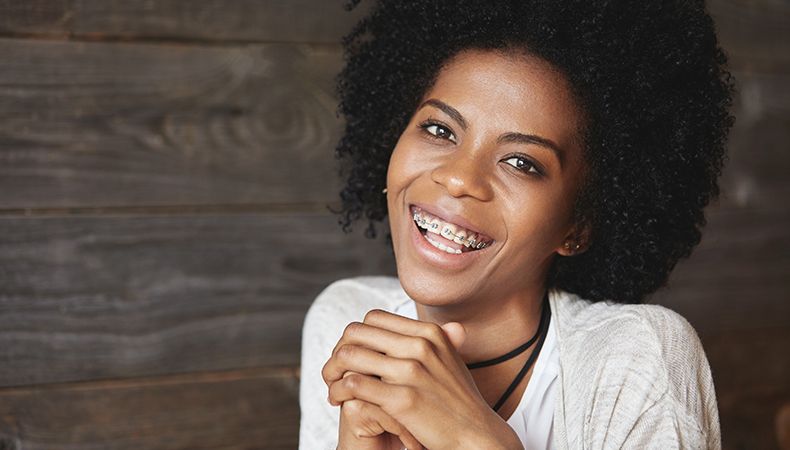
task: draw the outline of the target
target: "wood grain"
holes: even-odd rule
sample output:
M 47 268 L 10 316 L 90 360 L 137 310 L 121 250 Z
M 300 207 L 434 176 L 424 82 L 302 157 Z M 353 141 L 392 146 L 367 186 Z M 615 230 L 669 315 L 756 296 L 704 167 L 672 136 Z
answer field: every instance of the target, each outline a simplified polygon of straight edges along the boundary
M 391 253 L 384 243 L 341 233 L 334 217 L 327 214 L 241 215 L 74 217 L 0 219 L 0 233 L 3 237 L 0 269 L 0 387 L 58 382 L 279 365 L 298 365 L 301 323 L 307 308 L 319 291 L 336 279 L 367 274 L 391 274 L 395 271 Z
M 27 0 L 23 1 L 1 0 L 0 5 L 0 36 L 31 35 L 53 38 L 102 40 L 147 40 L 196 41 L 226 43 L 231 42 L 281 42 L 338 43 L 366 11 L 367 3 L 351 12 L 344 10 L 345 0 L 316 1 L 311 0 L 268 1 L 244 0 L 202 0 L 198 2 L 186 0 L 158 0 L 154 2 L 142 0 Z
M 720 42 L 730 57 L 732 65 L 740 70 L 787 72 L 790 68 L 790 3 L 779 0 L 712 0 L 706 3 L 708 9 L 714 19 Z
M 298 383 L 291 370 L 272 371 L 249 370 L 221 373 L 214 373 L 61 385 L 31 389 L 0 389 L 0 448 L 7 450 L 74 450 L 97 449 L 110 450 L 165 449 L 295 449 L 297 445 L 299 413 L 298 404 Z
M 703 334 L 719 330 L 733 332 L 745 328 L 786 326 L 790 321 L 790 305 L 787 295 L 790 290 L 790 254 L 790 211 L 765 211 L 745 209 L 741 210 L 718 211 L 710 215 L 710 222 L 705 232 L 702 243 L 695 251 L 691 258 L 680 263 L 673 272 L 667 289 L 661 290 L 652 297 L 651 301 L 667 306 L 683 315 Z
M 42 36 L 67 38 L 73 26 L 72 22 L 74 14 L 73 0 L 28 0 L 24 1 L 8 0 L 0 0 L 0 35 L 23 35 L 28 34 Z
M 291 42 L 336 43 L 368 9 L 370 2 L 362 2 L 361 7 L 349 13 L 342 8 L 344 1 L 293 0 L 286 2 L 257 2 L 253 0 L 207 0 L 199 2 L 184 0 L 161 0 L 154 2 L 141 0 L 28 0 L 24 2 L 0 0 L 0 33 L 9 36 L 29 34 L 75 39 L 108 40 L 156 40 L 219 42 Z M 707 7 L 714 18 L 721 43 L 726 48 L 734 66 L 742 69 L 773 70 L 790 68 L 790 3 L 774 0 L 711 0 Z
M 790 360 L 786 356 L 790 343 L 790 330 L 785 324 L 773 328 L 745 329 L 737 332 L 717 331 L 701 336 L 710 363 L 716 387 L 724 449 L 771 449 L 778 448 L 775 426 L 775 419 L 781 405 L 790 403 Z
M 337 200 L 338 184 L 333 154 L 340 123 L 335 113 L 332 78 L 340 66 L 338 48 L 283 44 L 223 47 L 59 42 L 0 39 L 0 54 L 6 62 L 0 76 L 0 209 L 17 208 L 137 205 L 282 203 L 297 202 L 325 203 Z
M 340 65 L 338 49 L 287 45 L 217 48 L 158 45 L 18 41 L 0 40 L 0 50 L 11 61 L 0 77 L 0 210 L 69 207 L 253 204 L 302 202 L 325 203 L 336 201 L 340 183 L 332 155 L 339 133 L 331 80 Z M 731 160 L 724 182 L 725 200 L 740 206 L 772 204 L 790 193 L 790 183 L 784 175 L 789 163 L 784 156 L 790 125 L 790 76 L 741 73 L 736 125 L 731 142 Z

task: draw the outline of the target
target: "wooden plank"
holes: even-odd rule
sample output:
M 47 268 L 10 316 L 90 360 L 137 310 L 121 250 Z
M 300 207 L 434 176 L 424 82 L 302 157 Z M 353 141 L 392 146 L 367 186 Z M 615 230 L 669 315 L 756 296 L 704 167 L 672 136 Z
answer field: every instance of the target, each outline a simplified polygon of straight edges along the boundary
M 722 182 L 722 207 L 745 208 L 754 209 L 790 208 L 786 200 L 790 194 L 790 179 L 786 176 L 790 169 L 790 88 L 790 70 L 782 74 L 737 73 L 736 122 L 729 139 L 729 157 Z
M 336 115 L 332 76 L 339 70 L 340 54 L 336 47 L 278 45 L 212 47 L 169 45 L 86 43 L 16 40 L 0 40 L 0 53 L 7 62 L 0 77 L 0 209 L 17 208 L 134 205 L 283 203 L 295 202 L 325 203 L 337 200 L 338 183 L 333 155 L 340 124 Z
M 710 363 L 716 387 L 724 449 L 756 448 L 763 449 L 778 449 L 774 422 L 781 406 L 790 404 L 790 360 L 786 356 L 790 343 L 790 329 L 785 325 L 779 327 L 745 330 L 734 332 L 718 331 L 701 337 Z
M 0 389 L 0 445 L 3 449 L 66 450 L 104 449 L 108 450 L 167 449 L 293 449 L 297 447 L 299 418 L 298 399 L 298 383 L 291 372 L 240 371 L 226 373 L 192 374 L 183 376 L 84 383 L 27 389 Z
M 365 240 L 360 234 L 344 235 L 329 214 L 267 215 L 238 214 L 197 216 L 0 218 L 0 233 L 3 237 L 0 270 L 0 387 L 68 381 L 298 364 L 301 327 L 305 311 L 320 290 L 336 279 L 358 275 L 395 273 L 390 249 L 382 242 Z
M 79 35 L 136 38 L 223 41 L 339 43 L 341 39 L 362 16 L 364 7 L 350 13 L 344 10 L 345 0 L 295 0 L 262 2 L 255 0 L 205 0 L 198 3 L 187 0 L 160 0 L 156 2 L 119 0 L 75 0 L 74 34 Z
M 53 37 L 99 39 L 200 41 L 337 43 L 364 14 L 368 4 L 349 12 L 344 9 L 345 0 L 320 1 L 316 0 L 297 0 L 264 2 L 253 0 L 204 0 L 197 2 L 186 0 L 159 0 L 155 2 L 140 0 L 27 0 L 23 2 L 0 1 L 0 34 L 11 35 L 33 34 Z
M 142 0 L 28 0 L 21 2 L 8 0 L 0 2 L 0 34 L 13 35 L 34 33 L 46 36 L 95 39 L 264 42 L 291 42 L 336 43 L 369 8 L 369 1 L 350 13 L 343 10 L 344 1 L 291 0 L 287 2 L 261 2 L 253 0 L 206 0 L 199 2 L 184 0 L 161 0 L 154 2 Z M 773 0 L 711 0 L 707 6 L 714 18 L 722 44 L 730 55 L 734 66 L 743 69 L 765 70 L 790 67 L 790 4 Z
M 282 45 L 213 48 L 186 46 L 0 40 L 0 51 L 8 62 L 0 77 L 0 209 L 115 206 L 247 204 L 302 202 L 324 203 L 336 201 L 339 184 L 332 155 L 341 124 L 335 114 L 332 78 L 341 65 L 338 48 Z M 725 197 L 739 206 L 771 204 L 786 197 L 790 184 L 784 175 L 790 164 L 785 152 L 790 126 L 790 75 L 738 74 L 741 87 L 731 148 L 732 159 L 725 178 Z
M 712 0 L 705 3 L 715 21 L 720 42 L 730 57 L 732 65 L 740 70 L 765 71 L 787 71 L 790 67 L 790 15 L 790 3 L 772 0 Z
M 73 27 L 72 21 L 74 16 L 73 0 L 27 0 L 23 1 L 9 0 L 0 0 L 0 35 L 26 35 L 30 34 L 42 36 L 66 38 Z
M 710 211 L 709 224 L 703 235 L 703 241 L 690 258 L 678 264 L 670 279 L 669 288 L 659 291 L 650 300 L 668 307 L 684 315 L 701 334 L 713 332 L 763 327 L 786 326 L 790 321 L 790 304 L 787 300 L 787 294 L 790 290 L 790 231 L 787 225 L 790 221 L 790 209 L 779 210 L 730 209 Z

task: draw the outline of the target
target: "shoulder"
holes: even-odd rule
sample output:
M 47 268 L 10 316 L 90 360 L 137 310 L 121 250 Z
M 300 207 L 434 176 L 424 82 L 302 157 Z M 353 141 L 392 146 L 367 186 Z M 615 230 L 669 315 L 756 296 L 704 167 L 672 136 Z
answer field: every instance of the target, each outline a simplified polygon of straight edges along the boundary
M 567 351 L 593 352 L 597 357 L 617 357 L 629 359 L 649 359 L 648 367 L 671 374 L 678 371 L 682 372 L 690 370 L 689 364 L 695 362 L 699 364 L 707 361 L 697 333 L 685 318 L 673 311 L 660 305 L 631 305 L 606 302 L 590 302 L 568 293 L 558 293 L 553 303 L 557 325 L 559 338 Z
M 392 310 L 401 302 L 405 301 L 405 295 L 397 278 L 381 276 L 342 279 L 334 282 L 325 288 L 316 298 L 307 312 L 303 328 L 303 353 L 310 353 L 314 344 L 323 345 L 329 342 L 333 344 L 338 340 L 345 326 L 354 321 L 361 321 L 366 313 L 372 309 L 379 309 Z
M 605 430 L 609 437 L 623 442 L 640 420 L 644 421 L 648 412 L 660 415 L 682 429 L 685 437 L 694 436 L 693 440 L 716 440 L 718 435 L 718 413 L 709 365 L 697 333 L 684 317 L 669 309 L 658 305 L 628 305 L 604 302 L 593 303 L 567 293 L 557 292 L 552 302 L 555 314 L 561 364 L 564 375 L 563 384 L 574 403 L 573 408 L 583 411 L 589 425 L 587 433 L 595 433 L 595 417 L 608 421 L 610 417 L 619 416 L 618 426 L 602 426 L 598 431 Z
M 390 310 L 405 300 L 403 291 L 397 278 L 384 276 L 366 276 L 337 280 L 325 288 L 316 298 L 307 313 L 306 322 L 318 320 L 338 320 L 347 322 L 361 319 L 367 311 L 376 308 Z

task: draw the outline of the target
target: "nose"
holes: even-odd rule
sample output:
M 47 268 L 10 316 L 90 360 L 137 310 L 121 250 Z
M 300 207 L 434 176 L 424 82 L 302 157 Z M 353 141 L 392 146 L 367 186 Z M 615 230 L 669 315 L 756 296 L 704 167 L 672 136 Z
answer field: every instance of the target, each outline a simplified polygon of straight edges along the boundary
M 493 193 L 484 164 L 481 162 L 481 158 L 475 156 L 481 152 L 459 150 L 448 153 L 443 162 L 430 173 L 433 181 L 445 187 L 448 193 L 454 197 L 470 196 L 482 201 L 491 201 Z

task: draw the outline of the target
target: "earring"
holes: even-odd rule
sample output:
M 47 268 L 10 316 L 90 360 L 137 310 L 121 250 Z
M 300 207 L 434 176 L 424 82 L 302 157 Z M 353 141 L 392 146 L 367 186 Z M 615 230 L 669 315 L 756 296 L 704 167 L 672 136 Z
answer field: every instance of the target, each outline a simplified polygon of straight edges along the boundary
M 571 248 L 571 244 L 569 241 L 565 241 L 563 245 L 564 248 L 568 251 L 572 253 L 574 253 L 578 251 L 581 247 L 581 245 L 577 242 L 573 244 L 573 248 Z
M 382 194 L 386 194 L 388 191 L 389 190 L 385 187 L 382 191 Z

